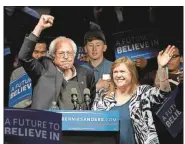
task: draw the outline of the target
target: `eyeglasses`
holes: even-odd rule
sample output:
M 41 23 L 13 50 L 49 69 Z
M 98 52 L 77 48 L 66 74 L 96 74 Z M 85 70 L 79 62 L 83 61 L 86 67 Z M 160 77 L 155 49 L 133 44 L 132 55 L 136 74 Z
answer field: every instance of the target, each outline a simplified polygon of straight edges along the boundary
M 180 57 L 180 55 L 174 55 L 173 54 L 172 59 L 178 58 L 176 57 Z
M 74 52 L 70 52 L 69 51 L 65 52 L 61 52 L 57 53 L 57 56 L 60 57 L 64 57 L 66 54 L 68 57 L 72 57 L 74 54 Z

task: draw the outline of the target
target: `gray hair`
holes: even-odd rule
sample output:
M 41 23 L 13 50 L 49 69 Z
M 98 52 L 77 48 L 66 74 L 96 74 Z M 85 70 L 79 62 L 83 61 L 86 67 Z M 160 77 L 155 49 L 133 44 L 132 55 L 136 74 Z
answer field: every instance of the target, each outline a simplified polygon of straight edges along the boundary
M 50 56 L 55 57 L 56 49 L 56 44 L 60 41 L 66 41 L 67 40 L 72 46 L 73 50 L 75 54 L 76 57 L 77 47 L 75 43 L 72 39 L 64 37 L 65 36 L 60 36 L 58 37 L 51 42 L 49 48 L 49 52 Z

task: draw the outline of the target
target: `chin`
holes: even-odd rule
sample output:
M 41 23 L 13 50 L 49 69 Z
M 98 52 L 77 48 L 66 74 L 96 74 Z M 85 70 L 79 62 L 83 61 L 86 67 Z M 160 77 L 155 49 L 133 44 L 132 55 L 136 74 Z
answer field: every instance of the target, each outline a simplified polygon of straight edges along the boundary
M 71 67 L 67 67 L 69 66 L 66 67 L 62 67 L 62 69 L 67 70 L 67 69 L 71 69 Z
M 117 87 L 121 87 L 126 86 L 126 84 L 118 84 Z
M 95 60 L 99 58 L 99 56 L 92 56 L 93 57 L 91 58 Z

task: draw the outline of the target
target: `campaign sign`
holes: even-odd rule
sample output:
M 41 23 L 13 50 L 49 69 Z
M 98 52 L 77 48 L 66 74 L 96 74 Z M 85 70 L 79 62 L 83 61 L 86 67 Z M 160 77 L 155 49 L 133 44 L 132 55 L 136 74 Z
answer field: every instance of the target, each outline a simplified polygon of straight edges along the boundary
M 158 116 L 161 121 L 165 126 L 169 133 L 174 137 L 176 137 L 178 133 L 182 130 L 183 126 L 183 115 L 181 111 L 180 113 L 180 111 L 176 109 L 175 101 L 175 97 L 177 96 L 179 88 L 177 87 L 171 94 L 170 96 L 163 104 L 156 113 L 157 117 Z M 182 95 L 178 95 L 179 96 L 181 96 Z
M 80 46 L 77 46 L 77 50 L 75 59 L 75 63 L 74 61 L 75 65 L 79 65 L 84 67 L 90 70 L 93 70 L 93 67 L 86 61 L 84 61 L 83 57 L 86 56 L 84 48 Z
M 85 51 L 83 47 L 81 46 L 77 46 L 77 50 L 75 59 L 79 59 L 85 55 Z
M 89 110 L 78 111 L 74 110 L 76 111 L 55 110 L 55 112 L 60 113 L 62 113 L 62 120 L 61 118 L 62 126 L 62 130 L 67 131 L 119 131 L 119 112 L 117 111 L 87 111 Z
M 32 95 L 32 85 L 31 80 L 27 74 L 24 74 L 18 78 L 14 81 L 10 83 L 9 88 L 9 107 L 22 107 L 26 106 L 25 107 L 29 105 L 30 104 L 26 104 L 30 102 Z
M 128 31 L 126 32 L 122 32 L 114 34 L 113 35 L 115 39 L 115 48 L 114 46 L 115 52 L 115 58 L 117 59 L 121 57 L 125 56 L 129 57 L 134 60 L 137 56 L 142 57 L 146 59 L 149 59 L 157 56 L 158 52 L 160 51 L 158 47 L 159 47 L 159 41 L 150 31 L 146 32 L 138 31 Z
M 59 114 L 51 112 L 43 111 L 28 109 L 16 109 L 10 108 L 8 109 L 4 109 L 4 131 L 5 143 L 14 144 L 59 144 L 61 140 L 60 141 L 61 131 L 61 114 Z

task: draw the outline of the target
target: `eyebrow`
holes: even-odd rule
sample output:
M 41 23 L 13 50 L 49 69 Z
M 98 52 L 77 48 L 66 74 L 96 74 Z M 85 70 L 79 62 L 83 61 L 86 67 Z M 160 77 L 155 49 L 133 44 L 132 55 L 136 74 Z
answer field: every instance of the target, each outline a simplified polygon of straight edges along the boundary
M 72 51 L 63 51 L 60 50 L 56 52 L 64 52 L 62 53 L 69 52 L 74 52 Z
M 40 50 L 42 51 L 38 50 L 34 50 L 34 52 L 46 52 L 48 50 Z
M 94 43 L 97 44 L 101 44 L 103 42 L 96 42 L 98 43 Z M 89 44 L 94 44 L 91 42 L 89 42 Z

